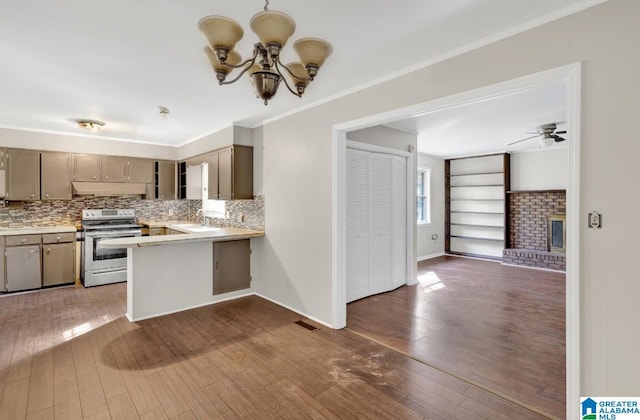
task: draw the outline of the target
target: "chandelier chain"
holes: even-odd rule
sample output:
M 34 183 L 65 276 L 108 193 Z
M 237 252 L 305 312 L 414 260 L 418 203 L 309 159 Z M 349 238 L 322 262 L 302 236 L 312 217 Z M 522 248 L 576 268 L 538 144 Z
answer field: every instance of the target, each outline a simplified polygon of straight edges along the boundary
M 266 3 L 264 7 L 264 10 L 267 11 L 268 9 L 269 4 L 269 0 L 265 0 L 265 4 Z

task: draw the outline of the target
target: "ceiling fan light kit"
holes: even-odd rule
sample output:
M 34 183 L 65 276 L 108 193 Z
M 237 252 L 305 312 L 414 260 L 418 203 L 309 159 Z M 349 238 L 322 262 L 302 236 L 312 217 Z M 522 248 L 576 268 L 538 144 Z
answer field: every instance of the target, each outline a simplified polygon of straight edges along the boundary
M 268 10 L 269 1 L 266 0 L 264 10 L 254 15 L 250 22 L 250 26 L 261 42 L 254 43 L 253 56 L 243 62 L 240 54 L 233 49 L 244 34 L 244 30 L 235 20 L 222 16 L 208 16 L 201 19 L 198 24 L 198 28 L 208 43 L 204 51 L 215 73 L 219 84 L 232 84 L 248 73 L 257 97 L 261 98 L 266 106 L 277 91 L 279 85 L 282 80 L 290 92 L 296 96 L 301 97 L 309 83 L 313 81 L 319 69 L 332 51 L 332 47 L 327 41 L 317 38 L 303 38 L 295 42 L 293 46 L 301 61 L 284 65 L 280 59 L 280 52 L 296 29 L 295 21 L 283 12 Z M 236 68 L 240 73 L 234 78 L 227 81 L 227 77 Z
M 540 137 L 543 136 L 539 141 L 540 147 L 549 147 L 555 143 L 564 142 L 566 139 L 558 135 L 561 134 L 566 134 L 566 130 L 556 131 L 557 127 L 557 123 L 548 123 L 550 124 L 545 124 L 538 127 L 537 131 L 529 134 L 535 134 L 535 135 L 509 143 L 509 146 L 520 143 L 524 141 Z

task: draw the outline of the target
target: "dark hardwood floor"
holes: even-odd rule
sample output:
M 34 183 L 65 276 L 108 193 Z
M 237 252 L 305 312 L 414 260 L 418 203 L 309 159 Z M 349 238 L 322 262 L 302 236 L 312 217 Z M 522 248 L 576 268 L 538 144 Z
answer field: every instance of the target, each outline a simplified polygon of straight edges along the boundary
M 276 419 L 379 419 L 541 419 L 539 415 L 347 330 L 335 331 L 322 326 L 312 331 L 294 323 L 302 318 L 294 313 L 258 297 L 248 297 L 130 324 L 124 316 L 126 301 L 126 284 L 116 284 L 87 289 L 73 288 L 40 291 L 36 293 L 0 297 L 0 419 L 215 419 Z
M 435 367 L 557 418 L 565 418 L 565 274 L 560 273 L 505 266 L 495 262 L 445 256 L 418 263 L 419 285 L 409 287 L 404 286 L 394 291 L 362 299 L 348 305 L 348 329 L 410 355 Z

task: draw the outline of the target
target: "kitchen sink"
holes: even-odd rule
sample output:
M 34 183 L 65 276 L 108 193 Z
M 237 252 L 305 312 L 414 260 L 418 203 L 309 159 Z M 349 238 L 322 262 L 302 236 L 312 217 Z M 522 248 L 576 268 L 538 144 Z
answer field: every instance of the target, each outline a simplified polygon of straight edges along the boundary
M 199 224 L 175 224 L 170 226 L 170 228 L 173 228 L 191 233 L 211 232 L 219 231 L 223 228 L 215 227 L 211 227 L 203 226 Z

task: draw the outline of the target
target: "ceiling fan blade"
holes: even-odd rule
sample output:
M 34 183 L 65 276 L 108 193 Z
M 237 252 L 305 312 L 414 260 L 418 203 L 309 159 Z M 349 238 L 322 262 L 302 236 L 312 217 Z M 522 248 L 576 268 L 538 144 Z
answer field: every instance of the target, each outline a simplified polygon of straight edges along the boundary
M 557 135 L 550 135 L 554 138 L 555 142 L 561 142 L 566 140 L 566 139 Z
M 527 140 L 535 138 L 540 136 L 540 134 L 537 134 L 537 135 L 522 139 L 508 144 L 508 146 L 510 146 Z
M 555 134 L 566 134 L 566 130 L 562 130 L 564 131 L 555 131 Z

